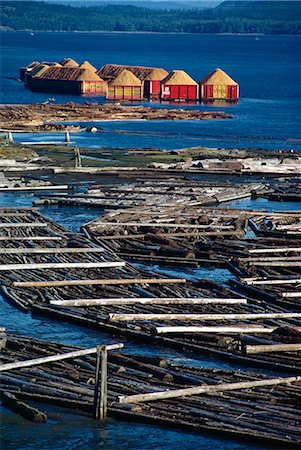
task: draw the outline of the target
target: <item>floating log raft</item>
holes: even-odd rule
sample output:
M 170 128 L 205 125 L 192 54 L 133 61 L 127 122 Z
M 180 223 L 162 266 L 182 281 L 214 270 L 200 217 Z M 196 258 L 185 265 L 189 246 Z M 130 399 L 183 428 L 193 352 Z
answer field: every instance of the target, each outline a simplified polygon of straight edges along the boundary
M 157 357 L 152 357 L 109 352 L 107 366 L 107 382 L 108 416 L 117 419 L 139 421 L 160 426 L 191 430 L 198 432 L 226 436 L 242 441 L 281 446 L 283 448 L 299 448 L 301 437 L 300 426 L 300 377 L 273 377 L 255 373 L 195 367 L 184 365 Z M 92 414 L 94 409 L 94 391 L 96 358 L 95 354 L 85 354 L 86 350 L 65 344 L 44 341 L 28 337 L 7 334 L 7 344 L 1 354 L 1 364 L 37 359 L 42 354 L 45 360 L 43 365 L 19 368 L 1 373 L 1 392 L 8 392 L 19 399 L 45 403 L 59 407 L 76 409 L 80 412 Z M 61 353 L 75 354 L 73 359 L 57 361 L 50 359 Z M 143 403 L 135 404 L 142 397 Z M 255 417 L 254 410 L 258 413 Z
M 182 279 L 173 279 L 126 264 L 105 244 L 95 244 L 89 238 L 69 232 L 33 210 L 5 209 L 1 213 L 27 213 L 16 218 L 12 215 L 5 218 L 6 223 L 35 223 L 40 222 L 48 225 L 41 228 L 5 228 L 7 240 L 0 241 L 0 266 L 13 269 L 2 271 L 2 293 L 11 303 L 23 309 L 30 309 L 39 313 L 97 328 L 132 338 L 156 343 L 213 355 L 238 362 L 294 372 L 300 369 L 300 351 L 260 354 L 247 354 L 244 347 L 255 344 L 248 341 L 248 337 L 257 339 L 256 345 L 296 344 L 300 343 L 298 308 L 265 300 L 260 289 L 255 296 L 248 293 L 242 296 L 233 290 L 208 281 L 189 282 Z M 184 317 L 190 317 L 189 326 L 199 327 L 198 317 L 206 317 L 205 329 L 181 333 L 157 333 L 157 329 L 168 326 L 187 327 L 187 322 Z M 129 322 L 109 322 L 108 317 L 116 317 L 120 314 L 131 315 Z M 237 251 L 237 241 L 224 238 L 230 251 Z M 62 248 L 88 250 L 83 252 L 61 252 Z M 22 244 L 10 239 L 13 232 L 13 237 L 22 237 Z M 26 238 L 40 236 L 42 241 L 32 241 Z M 16 251 L 21 248 L 29 248 L 29 253 Z M 239 249 L 239 254 L 246 258 L 248 253 Z M 226 216 L 236 217 L 230 209 Z M 143 317 L 143 321 L 136 322 L 134 317 Z M 60 236 L 59 242 L 48 239 Z M 212 332 L 216 326 L 221 327 L 218 332 Z M 238 246 L 243 245 L 244 241 L 240 239 Z M 27 270 L 19 270 L 26 264 Z M 220 211 L 218 215 L 223 216 L 224 211 Z M 251 211 L 252 217 L 258 215 Z M 73 303 L 82 300 L 82 304 Z M 85 263 L 90 270 L 85 269 Z
M 250 197 L 259 189 L 262 190 L 263 186 L 258 183 L 230 185 L 226 186 L 219 183 L 209 183 L 202 185 L 196 183 L 186 182 L 178 183 L 175 179 L 173 187 L 164 182 L 157 182 L 155 186 L 152 182 L 138 183 L 132 183 L 125 185 L 121 185 L 117 188 L 109 185 L 100 187 L 94 186 L 90 188 L 86 194 L 65 195 L 63 194 L 44 194 L 40 196 L 42 200 L 46 201 L 54 202 L 59 204 L 84 205 L 92 207 L 103 207 L 112 209 L 127 208 L 132 208 L 140 205 L 148 207 L 160 205 L 165 207 L 184 206 L 196 206 L 221 203 L 229 200 Z M 204 226 L 196 224 L 194 228 L 198 229 L 207 228 Z M 126 220 L 130 224 L 134 220 Z M 146 226 L 149 221 L 144 220 Z M 186 228 L 183 224 L 181 228 Z M 230 227 L 225 227 L 226 231 Z

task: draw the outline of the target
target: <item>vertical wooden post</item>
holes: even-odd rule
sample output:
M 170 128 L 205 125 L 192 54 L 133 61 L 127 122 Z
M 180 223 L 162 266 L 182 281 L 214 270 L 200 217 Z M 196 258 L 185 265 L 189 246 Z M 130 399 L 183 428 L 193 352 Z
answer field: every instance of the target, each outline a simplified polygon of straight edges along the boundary
M 95 379 L 94 398 L 94 416 L 95 418 L 99 418 L 99 374 L 100 368 L 101 350 L 101 346 L 97 346 L 97 351 L 95 375 Z
M 104 420 L 107 416 L 107 347 L 102 345 L 101 350 L 101 376 L 100 397 L 100 411 L 99 418 Z
M 74 150 L 75 158 L 74 156 L 75 162 L 75 168 L 77 168 L 82 167 L 82 163 L 81 158 L 80 151 L 78 147 L 75 147 Z
M 104 420 L 107 416 L 107 346 L 97 346 L 97 354 L 96 367 L 95 378 L 94 401 L 94 417 L 97 419 Z

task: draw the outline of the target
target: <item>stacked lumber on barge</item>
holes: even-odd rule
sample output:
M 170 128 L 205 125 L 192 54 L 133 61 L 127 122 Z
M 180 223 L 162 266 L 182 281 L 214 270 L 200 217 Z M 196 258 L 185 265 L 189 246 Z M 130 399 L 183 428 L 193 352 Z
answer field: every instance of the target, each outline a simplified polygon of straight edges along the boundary
M 180 429 L 185 429 L 225 436 L 248 441 L 252 440 L 285 448 L 299 448 L 301 440 L 300 425 L 300 394 L 301 380 L 300 376 L 274 378 L 258 373 L 192 367 L 183 365 L 157 357 L 140 356 L 109 352 L 108 357 L 108 413 L 109 417 L 138 421 Z M 82 349 L 65 344 L 43 341 L 33 338 L 8 334 L 6 345 L 1 354 L 0 376 L 1 382 L 1 393 L 8 392 L 22 399 L 75 409 L 85 413 L 92 413 L 94 408 L 94 392 L 96 359 L 92 351 L 84 356 L 79 355 Z M 50 362 L 52 355 L 64 354 L 76 351 L 76 358 Z M 18 361 L 23 361 L 23 367 L 18 367 Z M 39 366 L 35 361 L 39 358 Z M 10 370 L 5 369 L 9 364 Z
M 3 214 L 0 241 L 0 268 L 2 276 L 2 291 L 7 299 L 22 308 L 92 327 L 100 328 L 111 333 L 124 335 L 136 339 L 207 353 L 238 362 L 285 370 L 298 371 L 300 366 L 300 353 L 295 349 L 275 354 L 271 352 L 267 355 L 248 354 L 245 350 L 245 336 L 256 337 L 258 344 L 300 344 L 300 314 L 298 308 L 287 308 L 260 300 L 253 300 L 250 295 L 241 297 L 235 292 L 212 282 L 189 282 L 181 278 L 164 278 L 160 274 L 135 268 L 123 262 L 103 243 L 99 248 L 86 237 L 75 235 L 34 211 L 3 208 L 0 212 Z

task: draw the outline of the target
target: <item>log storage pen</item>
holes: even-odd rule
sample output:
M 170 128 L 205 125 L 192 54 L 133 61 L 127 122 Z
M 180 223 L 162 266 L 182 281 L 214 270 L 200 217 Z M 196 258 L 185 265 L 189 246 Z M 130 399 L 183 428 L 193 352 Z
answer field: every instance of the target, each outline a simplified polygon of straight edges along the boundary
M 110 418 L 139 422 L 202 433 L 208 433 L 225 438 L 239 439 L 241 443 L 253 441 L 261 445 L 284 448 L 300 448 L 301 433 L 300 428 L 300 398 L 301 376 L 271 376 L 236 370 L 226 370 L 187 366 L 155 356 L 146 356 L 110 351 L 121 348 L 122 344 L 115 344 L 88 349 L 71 346 L 67 344 L 44 341 L 30 337 L 7 334 L 6 344 L 1 353 L 2 370 L 0 374 L 1 385 L 0 390 L 1 396 L 15 396 L 19 403 L 30 402 L 41 403 L 56 406 L 56 420 L 60 407 L 78 410 L 78 413 L 90 414 L 99 419 Z M 100 360 L 96 356 L 105 350 L 105 357 Z
M 1 212 L 6 223 L 46 224 L 42 227 L 8 227 L 0 230 L 4 240 L 0 241 L 1 290 L 5 298 L 19 308 L 103 330 L 113 334 L 153 343 L 210 355 L 240 363 L 298 374 L 300 367 L 300 353 L 297 346 L 279 352 L 253 353 L 248 352 L 247 346 L 300 344 L 300 310 L 294 299 L 284 299 L 282 304 L 261 290 L 240 293 L 235 289 L 231 289 L 209 280 L 188 281 L 182 278 L 171 278 L 127 264 L 106 244 L 97 238 L 93 241 L 88 237 L 93 229 L 92 222 L 86 234 L 75 234 L 39 214 L 36 210 L 12 208 L 3 208 Z M 248 238 L 231 239 L 224 237 L 225 246 L 222 257 L 226 258 L 238 251 L 239 257 L 247 257 L 248 252 L 239 250 L 244 242 L 249 249 Z M 231 226 L 246 222 L 246 218 L 237 218 L 237 213 L 228 209 L 225 221 L 231 220 Z M 209 245 L 215 253 L 219 250 L 220 241 L 210 238 Z M 203 211 L 211 212 L 201 207 L 202 221 L 207 220 Z M 224 218 L 225 211 L 221 210 L 215 216 Z M 228 226 L 228 223 L 217 221 L 217 225 Z M 257 221 L 255 212 L 250 211 L 251 216 Z M 196 225 L 203 225 L 200 219 Z M 95 228 L 102 231 L 105 227 Z M 210 220 L 215 221 L 214 215 Z

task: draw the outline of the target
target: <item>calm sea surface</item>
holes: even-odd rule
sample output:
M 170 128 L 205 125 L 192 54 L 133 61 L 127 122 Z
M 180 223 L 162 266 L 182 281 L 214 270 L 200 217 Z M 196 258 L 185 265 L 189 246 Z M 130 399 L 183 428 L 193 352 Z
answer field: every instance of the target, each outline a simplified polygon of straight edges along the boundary
M 301 79 L 300 36 L 200 35 L 144 34 L 80 33 L 2 33 L 1 54 L 1 103 L 28 103 L 44 101 L 49 98 L 49 94 L 29 92 L 18 80 L 20 67 L 34 60 L 57 61 L 65 57 L 71 57 L 80 62 L 87 59 L 98 68 L 107 63 L 113 63 L 164 67 L 168 71 L 174 69 L 183 69 L 198 81 L 216 67 L 221 67 L 240 83 L 241 99 L 237 106 L 189 106 L 194 108 L 222 110 L 232 114 L 236 117 L 231 120 L 224 120 L 193 122 L 136 122 L 102 123 L 103 132 L 88 136 L 84 134 L 75 135 L 74 139 L 78 145 L 109 147 L 154 147 L 166 149 L 202 145 L 210 147 L 256 147 L 276 149 L 280 148 L 301 150 L 300 103 Z M 57 102 L 84 101 L 84 98 L 54 94 Z M 103 102 L 102 97 L 96 101 Z
M 103 130 L 93 135 L 84 132 L 73 135 L 72 139 L 80 146 L 99 147 L 147 147 L 167 149 L 203 145 L 210 147 L 258 147 L 270 149 L 284 148 L 301 150 L 300 107 L 300 41 L 298 37 L 282 36 L 243 36 L 173 35 L 52 33 L 4 33 L 1 42 L 1 103 L 30 103 L 48 100 L 49 94 L 29 92 L 18 80 L 19 67 L 35 60 L 58 60 L 69 56 L 80 62 L 87 59 L 97 67 L 110 63 L 162 66 L 169 70 L 184 69 L 198 81 L 215 67 L 223 68 L 240 83 L 242 97 L 238 105 L 214 107 L 196 106 L 204 110 L 217 109 L 229 112 L 236 117 L 230 121 L 176 122 L 107 122 L 99 124 Z M 35 424 L 27 421 L 1 407 L 1 448 L 22 450 L 55 449 L 61 450 L 70 449 L 156 449 L 173 450 L 182 445 L 188 450 L 208 449 L 235 450 L 265 449 L 269 447 L 236 442 L 229 439 L 219 439 L 205 435 L 181 432 L 138 424 L 109 420 L 105 427 L 89 417 L 42 405 L 51 418 L 47 424 Z M 114 338 L 102 332 L 20 312 L 0 298 L 0 308 L 1 324 L 10 331 L 85 346 L 93 346 L 100 342 L 113 342 Z M 189 354 L 155 346 L 145 347 L 136 343 L 126 342 L 126 351 L 164 355 L 172 359 L 196 365 L 230 368 L 236 366 L 204 356 Z M 77 232 L 82 224 L 100 215 L 102 211 L 80 208 L 54 206 L 41 208 L 41 212 Z M 231 275 L 227 270 L 202 268 L 181 271 L 155 266 L 151 268 L 193 279 L 208 277 L 223 284 Z M 234 203 L 239 208 L 295 209 L 297 204 L 268 202 L 261 199 L 256 201 L 247 199 Z M 30 206 L 34 196 L 30 194 L 0 194 L 0 206 Z M 18 140 L 62 140 L 61 134 L 47 135 L 19 135 Z M 78 97 L 54 95 L 57 102 L 85 101 Z

